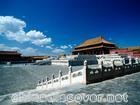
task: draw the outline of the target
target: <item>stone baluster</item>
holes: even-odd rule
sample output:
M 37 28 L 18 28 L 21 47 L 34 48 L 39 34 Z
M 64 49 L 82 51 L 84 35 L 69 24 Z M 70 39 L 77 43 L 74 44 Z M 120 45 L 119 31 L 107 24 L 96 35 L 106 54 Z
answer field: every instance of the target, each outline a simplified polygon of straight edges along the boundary
M 39 80 L 37 85 L 40 86 L 41 85 L 41 81 Z
M 53 87 L 53 83 L 55 76 L 54 78 L 54 74 L 52 74 L 52 81 L 51 79 L 52 83 L 52 89 Z
M 100 59 L 101 68 L 101 72 L 103 75 L 103 67 L 104 69 L 103 64 L 103 60 Z
M 48 80 L 49 80 L 47 76 L 46 79 L 46 89 L 48 85 Z
M 112 68 L 114 71 L 115 67 L 115 60 L 113 60 L 112 63 L 113 63 Z
M 72 71 L 72 66 L 69 66 L 69 79 L 71 85 L 72 83 L 72 79 L 71 81 L 72 77 L 71 75 Z
M 122 58 L 122 62 L 124 66 L 125 64 L 125 58 Z
M 42 79 L 41 83 L 42 89 L 44 85 L 44 79 Z
M 84 62 L 83 75 L 83 84 L 86 84 L 87 80 L 86 73 L 88 72 L 86 72 L 88 68 L 87 67 L 87 60 L 84 61 Z
M 129 58 L 129 63 L 132 67 L 132 60 L 133 59 Z
M 125 60 L 121 59 L 122 66 L 124 67 L 124 61 Z
M 87 60 L 85 60 L 84 63 L 84 67 L 87 68 Z
M 136 62 L 136 64 L 140 63 L 138 62 L 138 58 L 135 58 Z
M 59 84 L 61 88 L 61 83 L 62 71 L 60 69 L 59 74 Z

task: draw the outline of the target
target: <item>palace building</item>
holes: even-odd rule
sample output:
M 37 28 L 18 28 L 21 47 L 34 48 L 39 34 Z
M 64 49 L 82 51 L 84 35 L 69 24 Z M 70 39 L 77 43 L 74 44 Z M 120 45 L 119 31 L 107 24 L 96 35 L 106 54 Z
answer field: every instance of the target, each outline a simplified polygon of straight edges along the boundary
M 21 54 L 16 51 L 0 51 L 0 60 L 1 64 L 3 62 L 13 62 L 21 60 Z
M 3 63 L 9 62 L 14 63 L 22 63 L 33 62 L 37 60 L 41 60 L 46 59 L 50 56 L 21 56 L 23 55 L 16 51 L 0 51 L 0 64 Z
M 75 55 L 76 54 L 97 54 L 95 55 L 102 54 L 109 54 L 110 52 L 110 50 L 115 49 L 117 48 L 115 44 L 110 42 L 106 40 L 101 36 L 98 37 L 90 39 L 87 40 L 78 46 L 74 48 L 73 52 L 71 53 Z

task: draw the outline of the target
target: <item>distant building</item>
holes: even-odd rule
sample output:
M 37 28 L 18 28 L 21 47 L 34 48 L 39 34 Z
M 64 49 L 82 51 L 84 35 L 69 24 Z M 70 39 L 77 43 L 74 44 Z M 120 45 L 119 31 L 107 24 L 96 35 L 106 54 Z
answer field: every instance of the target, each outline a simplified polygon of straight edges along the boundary
M 37 60 L 41 60 L 49 58 L 49 56 L 20 56 L 23 55 L 16 51 L 0 51 L 0 63 L 12 62 L 13 63 L 22 63 L 33 62 Z
M 21 54 L 16 51 L 0 51 L 0 61 L 1 63 L 8 62 L 14 62 L 22 60 L 21 59 Z
M 87 40 L 78 46 L 74 48 L 73 52 L 71 53 L 76 54 L 97 54 L 95 55 L 102 54 L 109 54 L 110 52 L 110 50 L 115 49 L 117 48 L 115 44 L 105 40 L 102 36 L 100 36 L 95 38 Z
M 126 54 L 130 56 L 137 57 L 139 57 L 140 59 L 140 46 L 135 46 L 137 47 L 130 47 L 126 48 L 114 49 L 109 52 L 112 54 Z
M 30 56 L 32 59 L 37 60 L 41 60 L 49 58 L 49 56 Z
M 22 56 L 22 59 L 27 62 L 34 62 L 38 60 L 48 59 L 50 57 L 48 56 Z

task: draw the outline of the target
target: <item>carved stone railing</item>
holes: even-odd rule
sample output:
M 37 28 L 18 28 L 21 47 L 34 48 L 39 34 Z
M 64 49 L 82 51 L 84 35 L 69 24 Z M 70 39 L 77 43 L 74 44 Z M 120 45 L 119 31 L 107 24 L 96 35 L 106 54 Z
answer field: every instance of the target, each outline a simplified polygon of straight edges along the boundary
M 72 68 L 73 67 L 69 66 L 69 70 L 68 74 L 64 75 L 62 75 L 62 71 L 59 71 L 59 77 L 55 78 L 53 74 L 52 75 L 52 79 L 50 80 L 46 80 L 44 79 L 37 84 L 37 89 L 52 89 L 61 88 L 76 84 L 86 84 L 86 76 L 85 76 L 87 65 L 87 60 L 86 62 L 85 60 L 83 69 L 73 72 L 72 73 Z
M 62 75 L 62 71 L 59 71 L 59 75 L 56 79 L 52 73 L 52 77 L 49 81 L 47 77 L 44 79 L 38 82 L 37 87 L 37 89 L 41 89 L 49 90 L 54 89 L 67 87 L 71 85 L 78 84 L 82 84 L 86 85 L 87 84 L 96 82 L 104 80 L 109 78 L 113 78 L 119 76 L 131 73 L 138 71 L 140 71 L 140 64 L 139 59 L 133 59 L 133 62 L 132 59 L 129 59 L 129 63 L 128 61 L 125 65 L 125 59 L 119 60 L 121 59 L 117 59 L 115 60 L 111 60 L 105 61 L 107 60 L 102 61 L 99 65 L 98 63 L 98 68 L 95 68 L 88 65 L 88 61 L 86 60 L 84 61 L 84 65 L 82 69 L 77 71 L 75 71 L 73 72 L 72 66 L 69 66 L 69 69 L 68 74 L 64 75 Z M 107 64 L 108 64 L 108 66 L 104 65 Z M 93 64 L 92 66 L 94 66 Z

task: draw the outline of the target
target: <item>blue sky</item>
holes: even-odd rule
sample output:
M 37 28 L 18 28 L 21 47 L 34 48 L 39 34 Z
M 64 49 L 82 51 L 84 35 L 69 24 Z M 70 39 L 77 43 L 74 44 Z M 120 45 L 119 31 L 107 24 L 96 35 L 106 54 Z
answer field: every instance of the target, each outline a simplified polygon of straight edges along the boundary
M 115 43 L 120 47 L 136 46 L 140 45 L 140 0 L 1 0 L 0 7 L 0 50 L 17 50 L 26 55 L 56 55 L 62 53 L 70 53 L 72 48 L 87 39 L 99 36 L 100 35 L 104 36 L 106 39 Z

